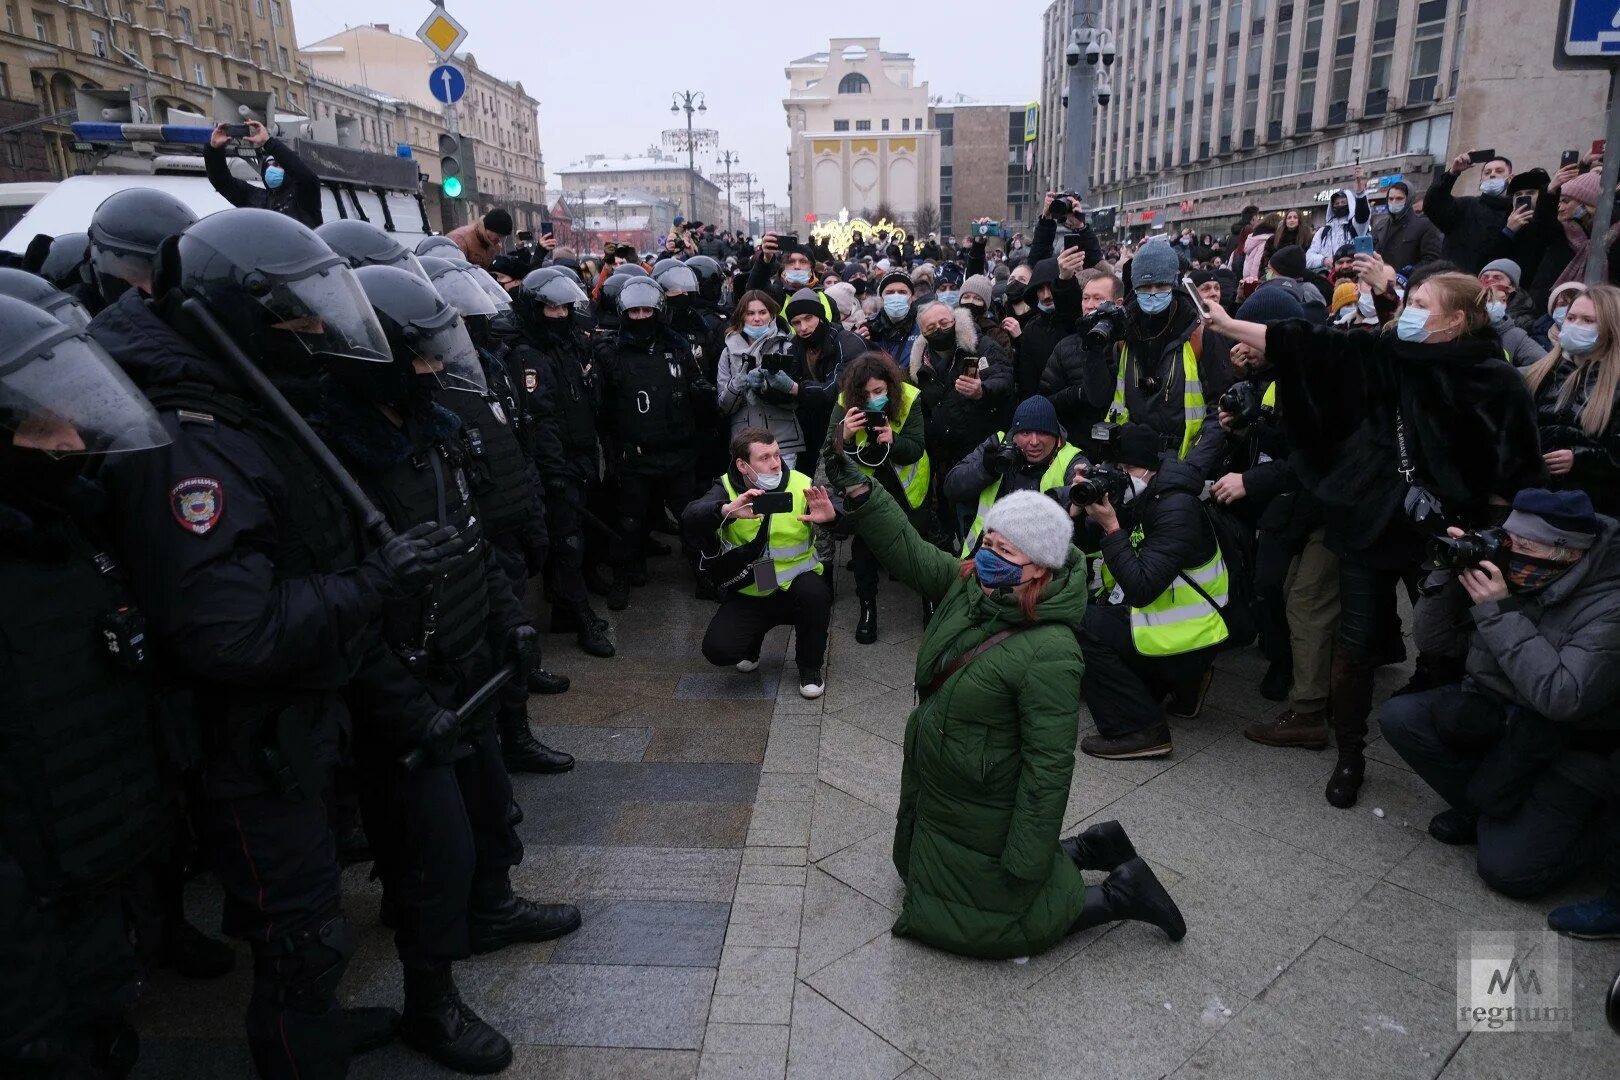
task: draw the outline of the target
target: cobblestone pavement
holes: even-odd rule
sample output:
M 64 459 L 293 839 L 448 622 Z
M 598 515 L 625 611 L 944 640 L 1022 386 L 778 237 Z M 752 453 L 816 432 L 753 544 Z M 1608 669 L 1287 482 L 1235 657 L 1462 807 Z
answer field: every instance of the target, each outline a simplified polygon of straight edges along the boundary
M 1190 933 L 1176 946 L 1140 923 L 1090 930 L 1027 962 L 965 961 L 890 935 L 902 890 L 888 857 L 921 605 L 896 584 L 884 583 L 879 645 L 854 645 L 852 582 L 841 566 L 826 697 L 801 701 L 781 630 L 768 639 L 761 670 L 748 676 L 707 667 L 697 648 L 713 606 L 691 600 L 683 571 L 667 558 L 618 623 L 619 658 L 584 658 L 566 637 L 548 636 L 548 665 L 574 678 L 570 693 L 530 703 L 540 738 L 580 759 L 572 774 L 517 779 L 527 853 L 515 881 L 525 894 L 580 903 L 586 926 L 563 941 L 507 950 L 457 966 L 467 1000 L 518 1045 L 510 1076 L 588 1080 L 710 1077 L 862 1080 L 1077 1077 L 1579 1079 L 1620 1076 L 1620 1039 L 1601 1026 L 1601 994 L 1620 964 L 1620 944 L 1574 942 L 1576 1031 L 1570 1035 L 1462 1034 L 1454 1029 L 1459 931 L 1542 928 L 1547 908 L 1594 888 L 1590 880 L 1551 898 L 1524 904 L 1490 894 L 1473 874 L 1472 850 L 1441 847 L 1422 830 L 1440 803 L 1385 745 L 1375 740 L 1361 804 L 1338 812 L 1321 798 L 1333 752 L 1277 751 L 1244 740 L 1241 725 L 1278 708 L 1257 695 L 1260 660 L 1252 651 L 1224 658 L 1202 715 L 1172 724 L 1176 752 L 1166 760 L 1112 763 L 1078 758 L 1064 830 L 1118 818 L 1185 911 Z M 247 988 L 245 950 L 232 977 L 203 985 L 161 977 L 140 1004 L 141 1078 L 251 1076 L 239 1032 Z M 342 990 L 353 1003 L 399 1004 L 397 966 L 363 867 L 346 875 L 346 907 L 363 938 Z M 396 1046 L 359 1060 L 353 1077 L 453 1076 Z M 191 897 L 199 923 L 217 931 L 217 896 L 200 882 Z M 1406 678 L 1406 669 L 1384 670 L 1382 693 Z

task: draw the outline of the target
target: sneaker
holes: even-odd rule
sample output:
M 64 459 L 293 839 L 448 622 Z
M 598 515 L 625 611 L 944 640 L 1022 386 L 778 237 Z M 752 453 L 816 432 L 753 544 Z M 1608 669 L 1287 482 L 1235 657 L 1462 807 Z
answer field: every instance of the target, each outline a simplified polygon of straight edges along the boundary
M 741 673 L 751 673 L 757 670 L 761 664 L 758 658 L 753 659 L 746 659 L 738 661 L 735 665 L 735 670 Z
M 1620 900 L 1606 896 L 1582 902 L 1567 904 L 1554 909 L 1549 914 L 1547 919 L 1549 928 L 1572 937 L 1590 940 L 1603 940 L 1620 938 Z
M 1099 735 L 1088 736 L 1081 740 L 1080 749 L 1087 755 L 1106 760 L 1126 760 L 1167 756 L 1172 752 L 1171 734 L 1166 726 L 1156 729 L 1144 729 L 1115 737 Z
M 1177 688 L 1166 706 L 1166 711 L 1172 716 L 1183 719 L 1194 719 L 1200 712 L 1213 681 L 1214 669 L 1212 666 L 1206 669 L 1196 684 L 1190 686 Z
M 800 696 L 810 701 L 821 697 L 824 691 L 824 677 L 820 668 L 810 669 L 799 668 Z
M 1326 711 L 1303 713 L 1290 709 L 1270 720 L 1254 722 L 1245 728 L 1243 734 L 1250 740 L 1265 745 L 1281 747 L 1296 747 L 1311 750 L 1322 750 L 1328 746 L 1329 738 Z

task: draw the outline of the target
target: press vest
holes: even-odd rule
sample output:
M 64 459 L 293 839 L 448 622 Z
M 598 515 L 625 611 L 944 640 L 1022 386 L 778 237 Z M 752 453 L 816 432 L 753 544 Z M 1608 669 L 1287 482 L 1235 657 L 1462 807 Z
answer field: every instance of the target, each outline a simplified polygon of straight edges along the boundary
M 1199 375 L 1197 354 L 1190 340 L 1182 346 L 1184 434 L 1178 453 L 1179 459 L 1185 459 L 1195 444 L 1204 422 L 1206 405 Z M 1129 349 L 1122 345 L 1113 401 L 1109 411 L 1109 422 L 1122 424 L 1131 422 L 1126 402 L 1126 373 L 1129 362 Z
M 931 473 L 929 460 L 926 451 L 919 460 L 909 465 L 894 465 L 893 468 L 899 479 L 910 506 L 914 509 L 921 507 L 929 489 Z M 891 423 L 896 436 L 904 427 L 914 404 L 920 396 L 920 391 L 908 382 L 901 385 L 901 401 L 898 415 Z M 867 476 L 875 477 L 875 467 L 865 463 L 852 453 L 851 458 L 858 469 Z M 854 438 L 855 450 L 859 451 L 872 442 L 864 429 L 857 432 Z M 850 407 L 841 393 L 837 404 L 842 411 Z
M 772 560 L 778 589 L 784 589 L 802 573 L 823 573 L 823 566 L 815 552 L 812 529 L 809 523 L 798 520 L 798 516 L 807 513 L 807 494 L 812 484 L 811 479 L 796 471 L 789 471 L 787 490 L 793 495 L 793 508 L 788 514 L 778 513 L 770 515 L 769 553 Z M 719 530 L 722 541 L 731 548 L 752 542 L 757 536 L 763 519 L 757 517 L 750 519 L 730 519 Z M 729 502 L 739 495 L 728 474 L 720 480 Z M 739 590 L 743 595 L 765 596 L 771 593 L 751 583 Z
M 1227 639 L 1228 631 L 1222 614 L 1179 574 L 1167 589 L 1146 606 L 1129 608 L 1132 641 L 1140 655 L 1154 657 L 1179 655 L 1217 644 Z M 1184 572 L 1222 609 L 1231 601 L 1228 572 L 1217 543 L 1214 555 L 1207 562 Z M 1106 563 L 1101 560 L 1102 599 L 1114 589 L 1116 582 Z M 1139 524 L 1130 536 L 1131 547 L 1137 548 L 1143 540 L 1143 530 Z
M 1040 480 L 1039 489 L 1043 493 L 1059 489 L 1065 486 L 1074 460 L 1081 455 L 1080 449 L 1072 445 L 1065 445 L 1058 448 Z M 962 548 L 961 555 L 964 559 L 970 557 L 984 529 L 984 517 L 999 497 L 1002 480 L 999 476 L 981 492 L 976 514 Z M 1005 439 L 1004 433 L 997 432 L 997 441 Z

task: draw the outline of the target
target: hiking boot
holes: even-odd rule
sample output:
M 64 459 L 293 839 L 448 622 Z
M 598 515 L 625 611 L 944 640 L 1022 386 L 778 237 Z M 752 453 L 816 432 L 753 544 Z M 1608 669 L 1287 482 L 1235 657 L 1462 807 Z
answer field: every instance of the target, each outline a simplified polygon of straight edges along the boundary
M 1311 750 L 1326 749 L 1329 741 L 1326 710 L 1303 713 L 1290 709 L 1269 720 L 1252 723 L 1244 729 L 1243 734 L 1252 741 L 1266 745 L 1280 747 L 1296 747 Z
M 1087 755 L 1108 760 L 1126 760 L 1167 756 L 1172 752 L 1171 735 L 1167 726 L 1148 728 L 1113 737 L 1098 735 L 1087 736 L 1081 740 L 1080 749 Z

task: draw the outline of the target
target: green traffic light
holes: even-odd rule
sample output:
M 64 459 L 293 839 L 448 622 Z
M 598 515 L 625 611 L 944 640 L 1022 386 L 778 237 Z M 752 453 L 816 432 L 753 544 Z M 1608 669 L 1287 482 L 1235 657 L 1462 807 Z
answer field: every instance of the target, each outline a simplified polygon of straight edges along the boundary
M 463 184 L 459 177 L 451 176 L 445 178 L 442 183 L 442 191 L 445 196 L 451 198 L 457 198 L 461 196 L 463 189 Z

